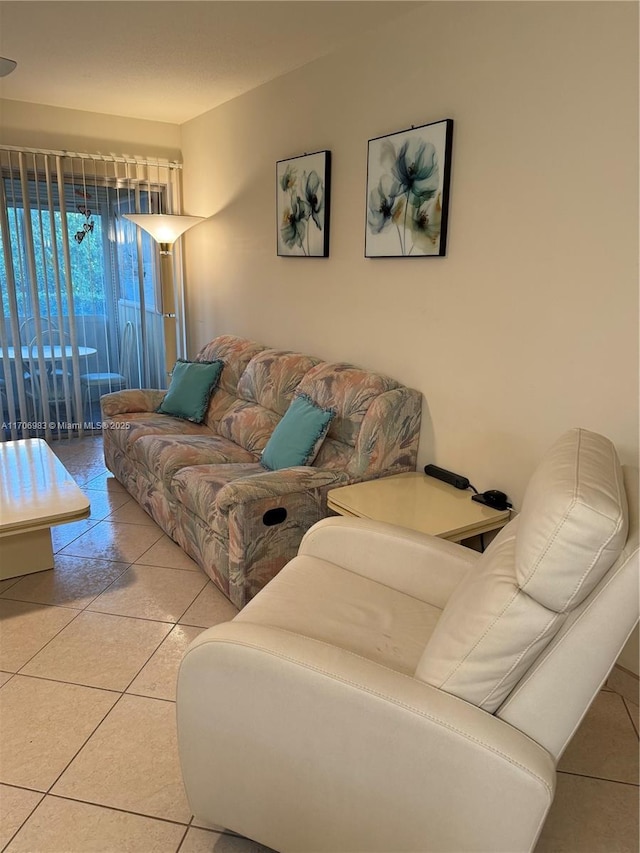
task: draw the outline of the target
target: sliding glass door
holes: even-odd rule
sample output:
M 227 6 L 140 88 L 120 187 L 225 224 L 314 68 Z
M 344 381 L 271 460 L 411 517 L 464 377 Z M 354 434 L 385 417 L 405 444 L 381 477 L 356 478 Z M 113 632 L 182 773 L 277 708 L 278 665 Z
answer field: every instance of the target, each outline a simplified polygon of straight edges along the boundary
M 134 177 L 109 174 L 93 162 L 75 164 L 60 157 L 0 151 L 0 286 L 2 313 L 0 317 L 0 400 L 2 411 L 0 440 L 32 436 L 53 437 L 81 433 L 100 421 L 99 396 L 126 387 L 165 387 L 164 348 L 157 249 L 150 237 L 122 217 L 122 213 L 167 210 L 167 184 L 140 180 L 137 168 Z

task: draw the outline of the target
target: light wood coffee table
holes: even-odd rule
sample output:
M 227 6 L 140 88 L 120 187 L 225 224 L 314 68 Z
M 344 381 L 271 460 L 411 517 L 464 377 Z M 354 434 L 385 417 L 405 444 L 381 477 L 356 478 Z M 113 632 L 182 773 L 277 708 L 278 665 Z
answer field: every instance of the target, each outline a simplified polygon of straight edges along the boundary
M 357 517 L 386 522 L 456 542 L 503 527 L 510 520 L 510 510 L 499 511 L 471 500 L 471 491 L 459 489 L 421 473 L 410 472 L 337 488 L 328 492 L 328 508 L 341 515 Z
M 53 568 L 54 562 L 50 526 L 81 520 L 90 514 L 90 502 L 43 439 L 26 439 L 0 443 L 0 580 Z

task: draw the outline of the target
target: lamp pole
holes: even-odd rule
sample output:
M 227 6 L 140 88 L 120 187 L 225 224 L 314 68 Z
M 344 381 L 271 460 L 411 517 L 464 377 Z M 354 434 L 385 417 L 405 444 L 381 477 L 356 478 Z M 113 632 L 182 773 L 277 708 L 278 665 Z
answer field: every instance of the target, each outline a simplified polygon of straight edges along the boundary
M 205 217 L 199 217 L 175 214 L 123 214 L 123 217 L 137 225 L 151 236 L 159 246 L 160 260 L 161 300 L 165 349 L 165 361 L 167 377 L 171 375 L 177 358 L 177 336 L 173 260 L 172 250 L 174 244 L 187 230 L 203 221 Z

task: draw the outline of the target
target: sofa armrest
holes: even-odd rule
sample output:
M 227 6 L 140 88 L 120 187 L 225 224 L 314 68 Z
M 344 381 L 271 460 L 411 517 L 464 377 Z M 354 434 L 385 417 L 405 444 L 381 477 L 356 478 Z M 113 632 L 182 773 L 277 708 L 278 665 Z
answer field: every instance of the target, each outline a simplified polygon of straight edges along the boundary
M 235 479 L 221 488 L 216 499 L 217 508 L 223 512 L 227 512 L 237 506 L 262 499 L 288 495 L 320 488 L 342 485 L 347 481 L 347 475 L 342 472 L 303 466 L 297 466 L 273 471 L 266 471 Z
M 355 518 L 327 518 L 315 524 L 305 535 L 301 543 L 299 553 L 317 557 L 441 608 L 445 605 L 452 592 L 481 556 L 478 552 L 440 538 L 381 522 Z
M 205 631 L 189 647 L 180 666 L 177 701 L 179 750 L 188 798 L 196 817 L 230 828 L 280 851 L 368 851 L 527 851 L 533 846 L 553 796 L 555 773 L 550 755 L 529 738 L 499 719 L 440 690 L 335 646 L 271 627 L 231 621 Z
M 103 420 L 121 414 L 155 412 L 166 394 L 167 390 L 153 389 L 127 389 L 103 395 L 100 401 Z

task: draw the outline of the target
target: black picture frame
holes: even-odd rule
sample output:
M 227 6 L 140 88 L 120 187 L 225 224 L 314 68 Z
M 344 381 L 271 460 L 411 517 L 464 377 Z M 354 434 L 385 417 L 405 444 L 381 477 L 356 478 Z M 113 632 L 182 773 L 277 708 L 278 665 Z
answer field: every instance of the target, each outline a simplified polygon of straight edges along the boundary
M 283 257 L 329 257 L 331 153 L 328 149 L 317 152 L 277 161 L 276 170 L 277 255 Z
M 453 126 L 453 119 L 444 119 L 371 139 L 368 143 L 365 230 L 365 257 L 442 257 L 446 255 L 448 227 Z

